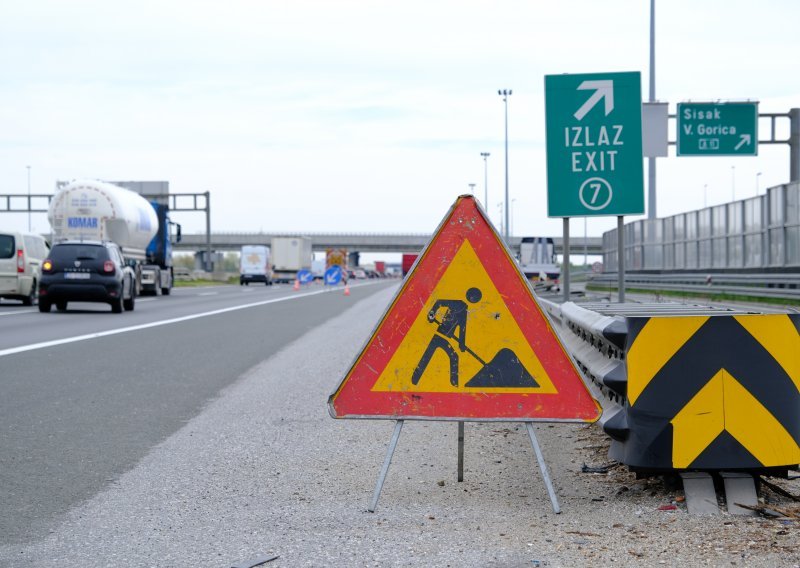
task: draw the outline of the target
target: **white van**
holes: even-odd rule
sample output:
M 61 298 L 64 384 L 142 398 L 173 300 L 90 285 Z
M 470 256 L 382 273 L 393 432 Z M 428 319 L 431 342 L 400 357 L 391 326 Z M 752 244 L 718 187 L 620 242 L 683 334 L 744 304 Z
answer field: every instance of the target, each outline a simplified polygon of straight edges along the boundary
M 240 263 L 240 285 L 249 285 L 250 282 L 260 282 L 268 285 L 272 285 L 272 269 L 270 261 L 270 247 L 259 245 L 253 245 L 251 246 L 243 246 L 241 250 Z
M 24 305 L 33 305 L 37 301 L 42 262 L 46 259 L 49 253 L 49 248 L 43 236 L 31 233 L 7 232 L 0 230 L 0 298 L 5 298 L 21 300 Z

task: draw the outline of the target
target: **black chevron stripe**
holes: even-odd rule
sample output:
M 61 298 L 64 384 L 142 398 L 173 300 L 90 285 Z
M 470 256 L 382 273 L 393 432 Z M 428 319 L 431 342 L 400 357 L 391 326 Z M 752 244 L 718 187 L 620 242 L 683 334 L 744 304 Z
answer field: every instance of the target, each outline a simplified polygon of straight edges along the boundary
M 723 368 L 756 398 L 787 430 L 796 442 L 800 445 L 800 422 L 797 410 L 800 406 L 800 394 L 789 375 L 756 339 L 732 317 L 711 317 L 676 353 L 659 371 L 637 399 L 634 408 L 641 411 L 651 413 L 652 417 L 669 421 Z
M 626 352 L 629 352 L 633 344 L 641 331 L 651 318 L 649 317 L 626 317 L 627 329 L 627 335 L 625 348 Z
M 737 469 L 757 469 L 763 467 L 762 463 L 757 459 L 737 440 L 728 431 L 722 431 L 703 451 L 690 465 L 689 468 L 698 469 L 722 469 L 726 468 Z

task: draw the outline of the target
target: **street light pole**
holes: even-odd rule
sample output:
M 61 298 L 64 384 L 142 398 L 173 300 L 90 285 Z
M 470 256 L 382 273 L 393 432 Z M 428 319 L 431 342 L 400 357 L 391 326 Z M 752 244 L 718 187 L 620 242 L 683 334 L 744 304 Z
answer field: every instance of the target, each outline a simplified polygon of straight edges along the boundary
M 505 113 L 505 222 L 504 235 L 507 244 L 509 240 L 509 188 L 508 165 L 508 97 L 513 94 L 511 89 L 503 89 L 498 91 L 498 94 L 503 97 Z
M 759 179 L 762 174 L 762 172 L 758 172 L 756 175 L 756 195 L 757 197 L 760 193 L 760 188 Z
M 483 157 L 484 163 L 485 177 L 484 182 L 485 192 L 484 207 L 488 209 L 488 170 L 487 159 L 491 154 L 488 152 L 482 152 L 479 154 Z
M 650 0 L 650 47 L 649 62 L 650 66 L 649 77 L 649 102 L 653 103 L 656 99 L 655 94 L 656 85 L 655 81 L 656 73 L 655 48 L 655 0 Z M 656 157 L 648 157 L 648 219 L 653 219 L 657 218 L 656 186 Z
M 470 189 L 470 194 L 474 195 L 474 189 L 476 185 L 475 183 L 469 183 L 468 185 Z
M 28 232 L 31 232 L 31 185 L 30 174 L 31 166 L 27 164 L 27 184 L 28 198 L 27 203 L 28 207 Z

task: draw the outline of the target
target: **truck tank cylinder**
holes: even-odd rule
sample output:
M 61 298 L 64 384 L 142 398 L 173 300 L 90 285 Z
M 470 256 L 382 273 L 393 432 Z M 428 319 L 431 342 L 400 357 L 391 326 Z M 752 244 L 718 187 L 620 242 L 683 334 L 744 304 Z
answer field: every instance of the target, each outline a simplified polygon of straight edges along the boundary
M 52 199 L 48 212 L 48 220 L 52 226 L 54 239 L 77 239 L 110 240 L 118 244 L 124 249 L 144 251 L 158 230 L 159 222 L 155 212 L 149 202 L 136 193 L 117 186 L 96 180 L 76 180 L 61 188 Z

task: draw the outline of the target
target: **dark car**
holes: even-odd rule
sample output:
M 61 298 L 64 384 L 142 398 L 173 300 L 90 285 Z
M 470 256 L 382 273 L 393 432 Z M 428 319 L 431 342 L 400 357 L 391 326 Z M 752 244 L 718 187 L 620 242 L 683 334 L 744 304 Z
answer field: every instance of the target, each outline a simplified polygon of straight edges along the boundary
M 110 303 L 113 313 L 121 313 L 124 309 L 130 311 L 134 309 L 135 295 L 135 275 L 132 268 L 126 264 L 118 246 L 111 242 L 87 241 L 62 241 L 53 246 L 47 259 L 43 262 L 39 287 L 39 311 L 48 313 L 54 304 L 59 311 L 65 311 L 69 301 Z

